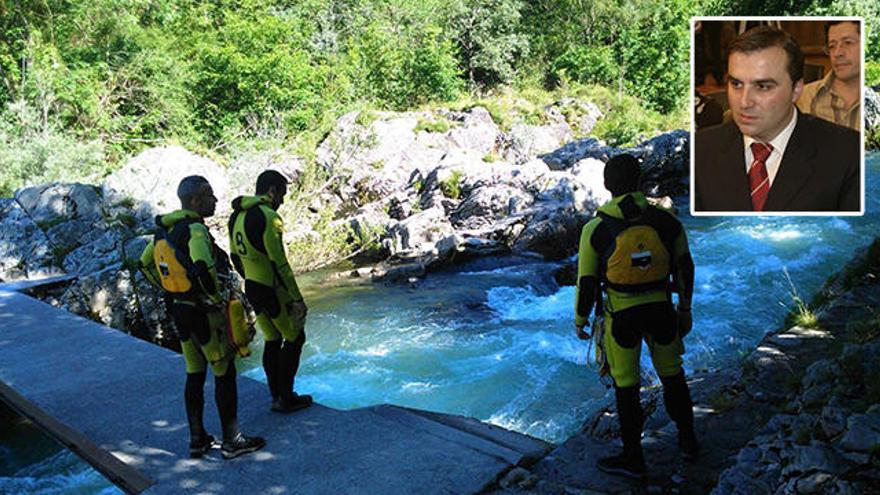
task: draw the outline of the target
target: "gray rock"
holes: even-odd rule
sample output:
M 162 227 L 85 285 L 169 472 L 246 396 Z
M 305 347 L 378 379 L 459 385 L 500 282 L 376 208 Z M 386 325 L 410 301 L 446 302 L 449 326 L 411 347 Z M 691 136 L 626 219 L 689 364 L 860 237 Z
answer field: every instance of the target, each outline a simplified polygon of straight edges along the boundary
M 459 148 L 472 150 L 484 156 L 495 150 L 501 132 L 488 111 L 482 107 L 474 107 L 467 111 L 450 113 L 450 118 L 455 121 L 460 121 L 461 125 L 452 128 L 447 134 L 447 140 Z
M 796 485 L 797 493 L 807 495 L 819 493 L 825 493 L 823 490 L 824 485 L 834 478 L 832 475 L 824 472 L 816 472 L 796 480 Z
M 597 105 L 591 102 L 570 98 L 564 98 L 553 105 L 562 115 L 573 114 L 580 116 L 574 121 L 569 121 L 569 123 L 579 135 L 588 135 L 593 129 L 598 120 L 602 118 L 603 114 Z
M 676 195 L 687 191 L 681 187 L 681 179 L 689 176 L 689 133 L 682 129 L 663 134 L 624 151 L 642 160 L 642 189 L 654 196 Z
M 880 95 L 872 88 L 866 87 L 864 91 L 864 120 L 866 140 L 867 147 L 875 149 L 880 145 Z
M 505 146 L 503 157 L 509 162 L 519 164 L 524 163 L 542 154 L 550 153 L 574 137 L 572 131 L 568 124 L 564 121 L 548 125 L 542 125 L 538 126 L 525 124 L 515 124 L 505 136 Z
M 16 200 L 9 198 L 2 198 L 0 202 L 0 233 L 0 279 L 7 281 L 29 278 L 34 278 L 61 273 L 61 268 L 57 265 L 53 252 L 53 248 L 44 232 L 38 226 Z
M 355 236 L 357 236 L 360 242 L 365 242 L 371 240 L 377 240 L 385 235 L 389 226 L 393 222 L 385 210 L 385 206 L 380 202 L 376 202 L 367 205 L 359 209 L 354 216 L 347 219 Z
M 436 207 L 418 213 L 394 225 L 389 231 L 391 242 L 390 249 L 393 255 L 404 251 L 426 252 L 435 251 L 434 243 L 454 233 L 452 225 L 448 221 L 442 208 Z
M 873 453 L 880 445 L 880 410 L 874 407 L 865 414 L 855 414 L 849 417 L 847 424 L 847 429 L 840 441 L 840 447 L 846 450 L 864 453 Z
M 84 274 L 100 271 L 110 265 L 124 262 L 123 247 L 124 241 L 132 236 L 132 232 L 116 229 L 95 231 L 103 235 L 98 238 L 75 249 L 65 257 L 63 265 L 66 272 Z
M 828 473 L 837 474 L 841 472 L 845 465 L 843 461 L 837 453 L 832 449 L 822 444 L 815 444 L 807 446 L 795 446 L 789 451 L 783 452 L 783 457 L 787 458 L 791 461 L 782 471 L 783 475 L 789 476 L 797 474 L 806 474 L 816 471 L 820 471 Z
M 179 146 L 168 146 L 147 149 L 128 161 L 121 169 L 108 176 L 104 183 L 104 190 L 112 189 L 125 196 L 138 201 L 138 208 L 134 213 L 139 216 L 150 216 L 175 210 L 181 207 L 176 193 L 180 180 L 189 175 L 202 175 L 209 181 L 218 200 L 217 207 L 218 216 L 226 217 L 230 209 L 231 198 L 229 182 L 224 169 L 210 159 L 194 154 Z
M 117 263 L 108 267 L 101 271 L 79 277 L 63 294 L 60 299 L 61 303 L 67 310 L 80 315 L 88 317 L 105 325 L 120 329 L 128 329 L 130 323 L 138 319 L 138 313 L 139 309 L 134 302 L 131 278 L 128 272 L 124 270 L 121 263 Z
M 819 423 L 822 431 L 827 438 L 833 438 L 837 436 L 845 430 L 849 413 L 846 409 L 839 407 L 827 406 L 822 409 L 820 416 Z
M 620 150 L 606 145 L 595 138 L 586 138 L 573 141 L 550 153 L 539 156 L 548 166 L 552 170 L 566 170 L 571 167 L 576 163 L 587 158 L 594 158 L 605 162 L 613 156 L 620 153 Z
M 528 479 L 532 477 L 532 474 L 527 470 L 521 467 L 516 467 L 506 474 L 498 484 L 503 488 L 509 488 L 516 485 L 520 485 Z
M 226 171 L 230 188 L 230 196 L 229 201 L 236 196 L 253 194 L 258 175 L 267 169 L 275 170 L 279 172 L 292 182 L 297 180 L 305 168 L 303 159 L 283 149 L 274 149 L 265 151 L 247 150 L 236 154 Z M 227 198 L 220 198 L 221 202 Z
M 452 212 L 451 218 L 454 225 L 459 228 L 476 229 L 490 225 L 500 219 L 520 214 L 528 207 L 534 203 L 534 198 L 529 194 L 519 189 L 504 185 L 495 185 L 493 186 L 483 186 L 476 189 Z
M 806 371 L 801 383 L 805 389 L 824 385 L 833 384 L 836 376 L 840 374 L 840 368 L 835 362 L 829 359 L 824 359 L 816 362 L 809 366 Z
M 526 228 L 515 242 L 513 246 L 513 251 L 538 253 L 550 260 L 560 260 L 572 255 L 577 246 L 582 228 L 589 219 L 587 214 L 580 212 L 575 207 L 562 204 L 546 204 L 532 216 Z
M 102 199 L 103 195 L 99 188 L 89 185 L 74 183 L 53 183 L 22 189 L 16 192 L 15 198 L 37 225 L 42 225 L 47 223 L 56 224 L 66 221 L 76 220 L 86 222 L 94 222 L 103 219 Z

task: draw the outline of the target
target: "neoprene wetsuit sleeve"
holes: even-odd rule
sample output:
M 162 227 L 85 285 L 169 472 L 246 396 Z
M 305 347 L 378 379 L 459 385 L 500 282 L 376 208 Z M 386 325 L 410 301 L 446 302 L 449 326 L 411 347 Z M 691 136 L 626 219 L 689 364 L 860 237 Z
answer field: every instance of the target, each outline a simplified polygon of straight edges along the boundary
M 679 293 L 679 305 L 685 308 L 691 308 L 694 283 L 695 269 L 693 261 L 689 251 L 688 243 L 686 234 L 683 227 L 674 242 L 673 250 L 674 248 L 673 258 L 675 261 L 675 269 L 673 273 L 673 281 Z
M 213 255 L 212 243 L 207 228 L 204 224 L 197 222 L 193 222 L 190 226 L 190 237 L 188 245 L 189 254 L 195 267 L 196 275 L 205 295 L 213 302 L 217 303 L 221 302 L 221 297 L 219 293 L 219 286 L 215 261 Z
M 601 220 L 597 219 L 592 220 L 583 228 L 579 244 L 578 259 L 578 272 L 576 286 L 575 309 L 575 324 L 582 327 L 588 323 L 590 313 L 594 305 L 598 288 L 598 255 L 592 245 L 591 240 L 592 235 Z
M 152 285 L 162 288 L 158 272 L 156 269 L 154 261 L 154 241 L 151 240 L 144 249 L 140 257 L 140 264 L 139 269 L 141 272 Z
M 277 275 L 294 300 L 302 300 L 302 296 L 299 289 L 291 268 L 286 257 L 283 241 L 283 222 L 280 217 L 273 211 L 271 215 L 267 214 L 268 225 L 264 233 L 264 243 L 267 255 Z

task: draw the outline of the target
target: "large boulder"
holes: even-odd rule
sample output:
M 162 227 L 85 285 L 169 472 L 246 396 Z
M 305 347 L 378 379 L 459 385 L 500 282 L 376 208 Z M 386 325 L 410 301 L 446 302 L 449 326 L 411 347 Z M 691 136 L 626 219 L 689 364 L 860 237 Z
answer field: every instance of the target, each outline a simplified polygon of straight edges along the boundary
M 195 154 L 179 146 L 168 146 L 147 149 L 128 161 L 123 167 L 106 178 L 104 185 L 105 190 L 111 189 L 140 203 L 134 213 L 139 216 L 150 216 L 175 210 L 181 206 L 176 191 L 182 178 L 193 175 L 201 175 L 209 181 L 218 200 L 217 209 L 218 216 L 226 216 L 231 208 L 230 187 L 226 172 L 221 166 L 209 159 Z
M 573 141 L 552 152 L 539 156 L 548 166 L 552 170 L 567 170 L 576 163 L 587 158 L 593 158 L 598 159 L 604 162 L 616 154 L 621 153 L 619 149 L 608 146 L 603 142 L 595 138 L 585 138 Z
M 412 253 L 428 253 L 436 250 L 435 244 L 454 233 L 454 229 L 447 218 L 444 210 L 439 206 L 417 213 L 393 226 L 389 231 L 390 238 L 387 246 L 392 255 L 403 256 Z
M 290 181 L 294 181 L 300 177 L 305 168 L 305 163 L 303 159 L 283 149 L 275 149 L 263 151 L 248 151 L 237 154 L 225 172 L 227 177 L 230 189 L 228 198 L 218 196 L 220 202 L 231 201 L 234 197 L 253 194 L 257 178 L 260 173 L 269 169 L 278 171 Z
M 524 210 L 533 204 L 534 198 L 528 193 L 509 185 L 500 184 L 483 186 L 476 189 L 452 212 L 451 218 L 453 223 L 457 228 L 476 229 L 489 226 L 496 222 L 505 218 L 521 214 Z
M 53 249 L 46 235 L 43 231 L 26 211 L 16 200 L 9 198 L 2 198 L 0 202 L 0 265 L 0 279 L 7 281 L 30 278 L 38 278 L 61 272 L 60 264 L 54 255 Z
M 579 212 L 571 203 L 560 202 L 556 203 L 542 203 L 531 216 L 527 225 L 513 245 L 514 252 L 537 253 L 550 260 L 560 260 L 573 255 L 576 251 L 582 229 L 590 217 L 587 213 Z
M 514 124 L 505 137 L 505 148 L 503 154 L 505 160 L 516 164 L 524 163 L 542 154 L 551 152 L 572 139 L 573 133 L 568 124 L 564 121 L 546 125 Z

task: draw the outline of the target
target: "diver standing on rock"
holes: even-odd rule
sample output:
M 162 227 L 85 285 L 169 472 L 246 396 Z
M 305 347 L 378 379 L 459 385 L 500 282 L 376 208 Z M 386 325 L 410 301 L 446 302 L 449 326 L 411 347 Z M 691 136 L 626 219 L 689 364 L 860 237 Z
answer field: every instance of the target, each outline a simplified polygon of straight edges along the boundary
M 640 400 L 640 357 L 642 339 L 648 344 L 653 364 L 663 384 L 664 403 L 669 417 L 677 423 L 679 443 L 683 456 L 687 459 L 697 456 L 699 448 L 694 431 L 693 406 L 682 366 L 682 338 L 692 329 L 691 302 L 694 280 L 694 267 L 683 226 L 672 214 L 649 204 L 639 189 L 640 168 L 637 160 L 627 153 L 610 158 L 604 169 L 604 185 L 612 194 L 612 200 L 598 209 L 596 217 L 583 228 L 579 246 L 575 320 L 577 336 L 584 340 L 591 337 L 584 329 L 595 303 L 597 325 L 614 385 L 623 446 L 623 453 L 598 460 L 599 470 L 631 477 L 640 477 L 646 470 L 641 444 L 643 416 Z M 673 285 L 678 292 L 678 308 L 673 308 L 671 291 Z
M 266 445 L 264 438 L 243 436 L 239 428 L 237 418 L 237 376 L 234 361 L 235 355 L 227 344 L 222 290 L 218 276 L 229 272 L 228 256 L 215 243 L 203 219 L 214 214 L 217 200 L 207 179 L 201 176 L 188 176 L 180 182 L 177 193 L 182 209 L 156 218 L 157 232 L 154 240 L 147 245 L 140 258 L 141 270 L 152 283 L 162 288 L 172 301 L 168 308 L 172 315 L 185 359 L 187 376 L 184 394 L 191 441 L 189 447 L 190 458 L 200 458 L 214 446 L 214 439 L 203 426 L 204 386 L 206 375 L 206 364 L 210 362 L 215 378 L 215 400 L 223 430 L 222 455 L 227 459 L 258 450 Z
M 306 337 L 304 330 L 307 308 L 287 259 L 283 242 L 283 222 L 277 212 L 287 191 L 288 180 L 278 171 L 266 170 L 257 177 L 256 196 L 240 196 L 232 202 L 233 212 L 229 220 L 230 243 L 233 263 L 236 269 L 245 279 L 245 289 L 247 297 L 257 314 L 257 325 L 263 333 L 265 344 L 262 361 L 272 399 L 271 411 L 288 413 L 309 407 L 312 403 L 311 395 L 298 395 L 294 390 L 294 383 Z

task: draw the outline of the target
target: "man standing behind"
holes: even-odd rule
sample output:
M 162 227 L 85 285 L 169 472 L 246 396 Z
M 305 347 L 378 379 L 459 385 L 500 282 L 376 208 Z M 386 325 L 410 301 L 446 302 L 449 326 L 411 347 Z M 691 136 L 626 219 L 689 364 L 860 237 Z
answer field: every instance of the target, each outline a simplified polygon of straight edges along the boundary
M 245 292 L 257 315 L 257 324 L 263 333 L 265 344 L 262 361 L 272 399 L 271 411 L 287 413 L 308 407 L 312 402 L 311 395 L 298 395 L 294 390 L 294 383 L 305 339 L 304 326 L 307 309 L 286 256 L 282 240 L 283 222 L 277 212 L 287 191 L 287 179 L 275 170 L 266 170 L 258 176 L 255 196 L 239 196 L 232 202 L 233 212 L 229 220 L 230 243 L 233 263 L 236 269 L 245 279 Z
M 798 44 L 787 32 L 766 25 L 748 30 L 734 40 L 729 47 L 727 97 L 733 121 L 698 131 L 695 136 L 694 203 L 695 211 L 788 211 L 821 212 L 858 211 L 861 199 L 859 134 L 852 130 L 797 111 L 795 103 L 803 90 L 803 55 Z
M 647 342 L 654 367 L 662 382 L 665 408 L 669 416 L 677 425 L 680 450 L 685 458 L 694 458 L 699 450 L 694 430 L 693 404 L 682 366 L 683 338 L 691 329 L 691 304 L 694 276 L 694 265 L 689 253 L 686 235 L 681 224 L 672 214 L 648 204 L 644 195 L 638 191 L 640 169 L 637 159 L 624 153 L 609 160 L 604 169 L 605 186 L 613 195 L 612 200 L 598 209 L 596 217 L 583 228 L 579 246 L 575 318 L 577 337 L 585 341 L 589 336 L 584 330 L 594 303 L 601 304 L 604 311 L 604 347 L 614 384 L 623 448 L 623 454 L 601 458 L 597 467 L 604 472 L 638 478 L 646 471 L 641 442 L 643 414 L 640 402 L 640 357 L 643 339 Z M 670 291 L 670 275 L 678 291 L 678 307 L 674 310 Z
M 225 318 L 218 273 L 229 272 L 227 255 L 217 247 L 204 222 L 204 218 L 213 216 L 217 200 L 207 179 L 201 176 L 188 176 L 180 182 L 177 193 L 181 203 L 181 210 L 156 217 L 157 237 L 147 245 L 140 258 L 141 270 L 151 283 L 163 288 L 172 301 L 169 306 L 181 344 L 186 366 L 185 404 L 190 433 L 189 453 L 192 458 L 200 458 L 214 445 L 214 439 L 203 427 L 204 387 L 206 376 L 206 364 L 210 362 L 215 378 L 215 400 L 223 430 L 222 455 L 228 459 L 257 450 L 265 446 L 265 439 L 258 437 L 246 437 L 240 431 L 237 419 L 237 393 L 234 355 L 227 346 L 223 330 Z
M 822 79 L 806 85 L 796 104 L 801 111 L 858 131 L 861 127 L 861 85 L 861 50 L 860 23 L 856 21 L 831 21 L 826 24 L 825 29 L 826 41 L 825 50 L 830 59 L 832 70 Z

